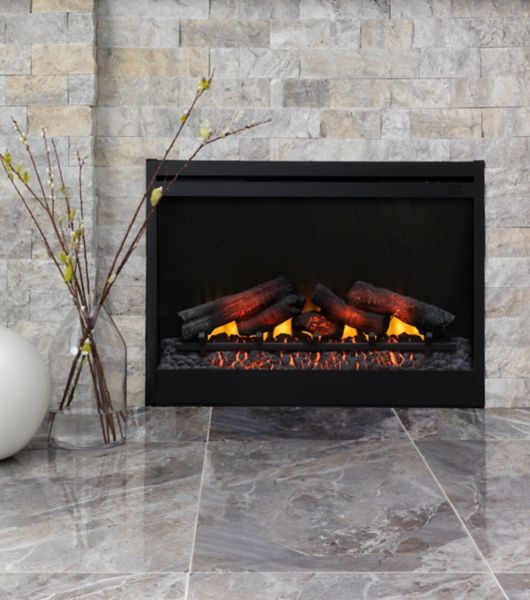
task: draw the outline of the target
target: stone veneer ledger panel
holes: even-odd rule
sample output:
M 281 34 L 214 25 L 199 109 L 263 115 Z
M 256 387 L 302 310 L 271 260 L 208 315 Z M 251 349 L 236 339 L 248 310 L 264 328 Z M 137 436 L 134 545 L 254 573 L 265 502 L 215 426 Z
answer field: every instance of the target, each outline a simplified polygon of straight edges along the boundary
M 486 160 L 487 245 L 486 284 L 486 406 L 528 404 L 530 343 L 523 330 L 530 312 L 530 145 L 530 62 L 530 4 L 521 0 L 496 3 L 489 0 L 277 0 L 266 3 L 255 0 L 132 0 L 128 2 L 77 0 L 0 0 L 0 134 L 3 146 L 15 144 L 8 120 L 12 114 L 36 137 L 42 124 L 58 139 L 62 156 L 69 156 L 68 176 L 74 178 L 75 148 L 89 157 L 88 194 L 99 226 L 92 247 L 104 267 L 130 212 L 131 200 L 139 196 L 144 184 L 146 159 L 160 157 L 172 133 L 179 110 L 187 105 L 197 79 L 215 66 L 216 82 L 172 157 L 185 158 L 195 142 L 195 124 L 206 120 L 212 126 L 273 116 L 273 124 L 210 148 L 201 158 L 236 160 Z M 57 277 L 5 181 L 0 182 L 0 320 L 35 342 L 44 353 L 68 302 Z M 129 346 L 129 384 L 131 405 L 144 403 L 144 351 L 145 259 L 142 245 L 117 287 L 110 306 Z

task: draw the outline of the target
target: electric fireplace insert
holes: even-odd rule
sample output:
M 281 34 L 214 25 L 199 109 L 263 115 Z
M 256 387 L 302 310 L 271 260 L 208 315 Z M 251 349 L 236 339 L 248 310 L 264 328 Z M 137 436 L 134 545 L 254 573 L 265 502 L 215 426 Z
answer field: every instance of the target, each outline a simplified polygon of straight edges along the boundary
M 368 163 L 195 161 L 171 185 L 149 225 L 147 235 L 147 405 L 217 405 L 434 406 L 480 407 L 484 405 L 484 162 L 457 163 Z M 183 165 L 179 160 L 164 164 L 149 159 L 146 180 L 156 186 L 167 185 Z

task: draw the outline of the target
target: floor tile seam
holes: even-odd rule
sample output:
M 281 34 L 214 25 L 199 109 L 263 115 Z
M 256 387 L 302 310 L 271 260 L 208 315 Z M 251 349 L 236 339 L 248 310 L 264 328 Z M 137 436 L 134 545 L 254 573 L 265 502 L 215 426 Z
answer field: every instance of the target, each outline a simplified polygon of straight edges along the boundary
M 418 455 L 425 466 L 449 505 L 472 544 L 486 566 L 489 572 L 506 600 L 510 600 L 508 596 L 497 578 L 493 569 L 485 557 L 456 508 L 438 479 L 432 469 L 425 457 L 402 422 L 396 410 L 392 409 L 399 420 L 415 449 Z
M 190 557 L 185 584 L 185 587 L 183 600 L 188 600 L 189 592 L 190 579 L 192 571 L 195 548 L 200 512 L 202 492 L 205 478 L 208 448 L 213 414 L 213 406 L 210 410 L 207 428 L 206 439 L 204 445 L 203 461 L 197 501 L 197 508 L 195 521 L 193 531 L 192 544 L 190 550 Z
M 491 575 L 489 569 L 481 571 L 472 570 L 460 571 L 386 571 L 377 571 L 373 570 L 361 571 L 327 570 L 288 570 L 286 571 L 272 570 L 252 571 L 244 570 L 239 571 L 235 570 L 192 571 L 189 575 L 199 575 L 203 574 L 212 575 L 260 575 L 265 574 L 288 575 L 316 574 L 321 575 L 408 575 L 429 576 L 433 575 L 440 576 L 463 575 Z M 513 574 L 513 572 L 508 573 Z

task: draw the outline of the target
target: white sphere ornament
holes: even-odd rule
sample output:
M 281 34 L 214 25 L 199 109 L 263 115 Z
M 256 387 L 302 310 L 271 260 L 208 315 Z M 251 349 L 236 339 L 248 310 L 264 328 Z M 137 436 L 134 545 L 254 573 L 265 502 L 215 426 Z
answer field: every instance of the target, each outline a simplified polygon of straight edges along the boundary
M 33 345 L 15 332 L 0 326 L 0 460 L 11 456 L 26 446 L 38 430 L 48 412 L 51 392 L 51 385 L 49 372 L 39 354 Z

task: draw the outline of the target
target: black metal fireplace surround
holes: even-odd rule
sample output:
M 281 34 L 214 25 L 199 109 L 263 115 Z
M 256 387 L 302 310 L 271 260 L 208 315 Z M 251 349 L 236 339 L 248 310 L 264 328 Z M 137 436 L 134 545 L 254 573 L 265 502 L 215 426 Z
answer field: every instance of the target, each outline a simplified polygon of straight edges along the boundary
M 388 162 L 251 162 L 195 161 L 182 174 L 159 205 L 147 231 L 147 368 L 146 405 L 258 405 L 483 407 L 484 403 L 484 162 Z M 183 339 L 183 321 L 176 313 L 271 281 L 284 275 L 293 293 L 308 300 L 319 283 L 347 302 L 349 287 L 359 280 L 443 308 L 456 318 L 442 331 L 420 330 L 421 335 L 376 335 L 369 329 L 335 339 L 303 333 L 290 335 L 272 330 L 244 338 L 239 334 L 202 332 Z M 166 163 L 155 178 L 154 187 L 168 183 L 182 164 L 179 160 Z M 155 175 L 160 163 L 147 160 L 147 182 Z

